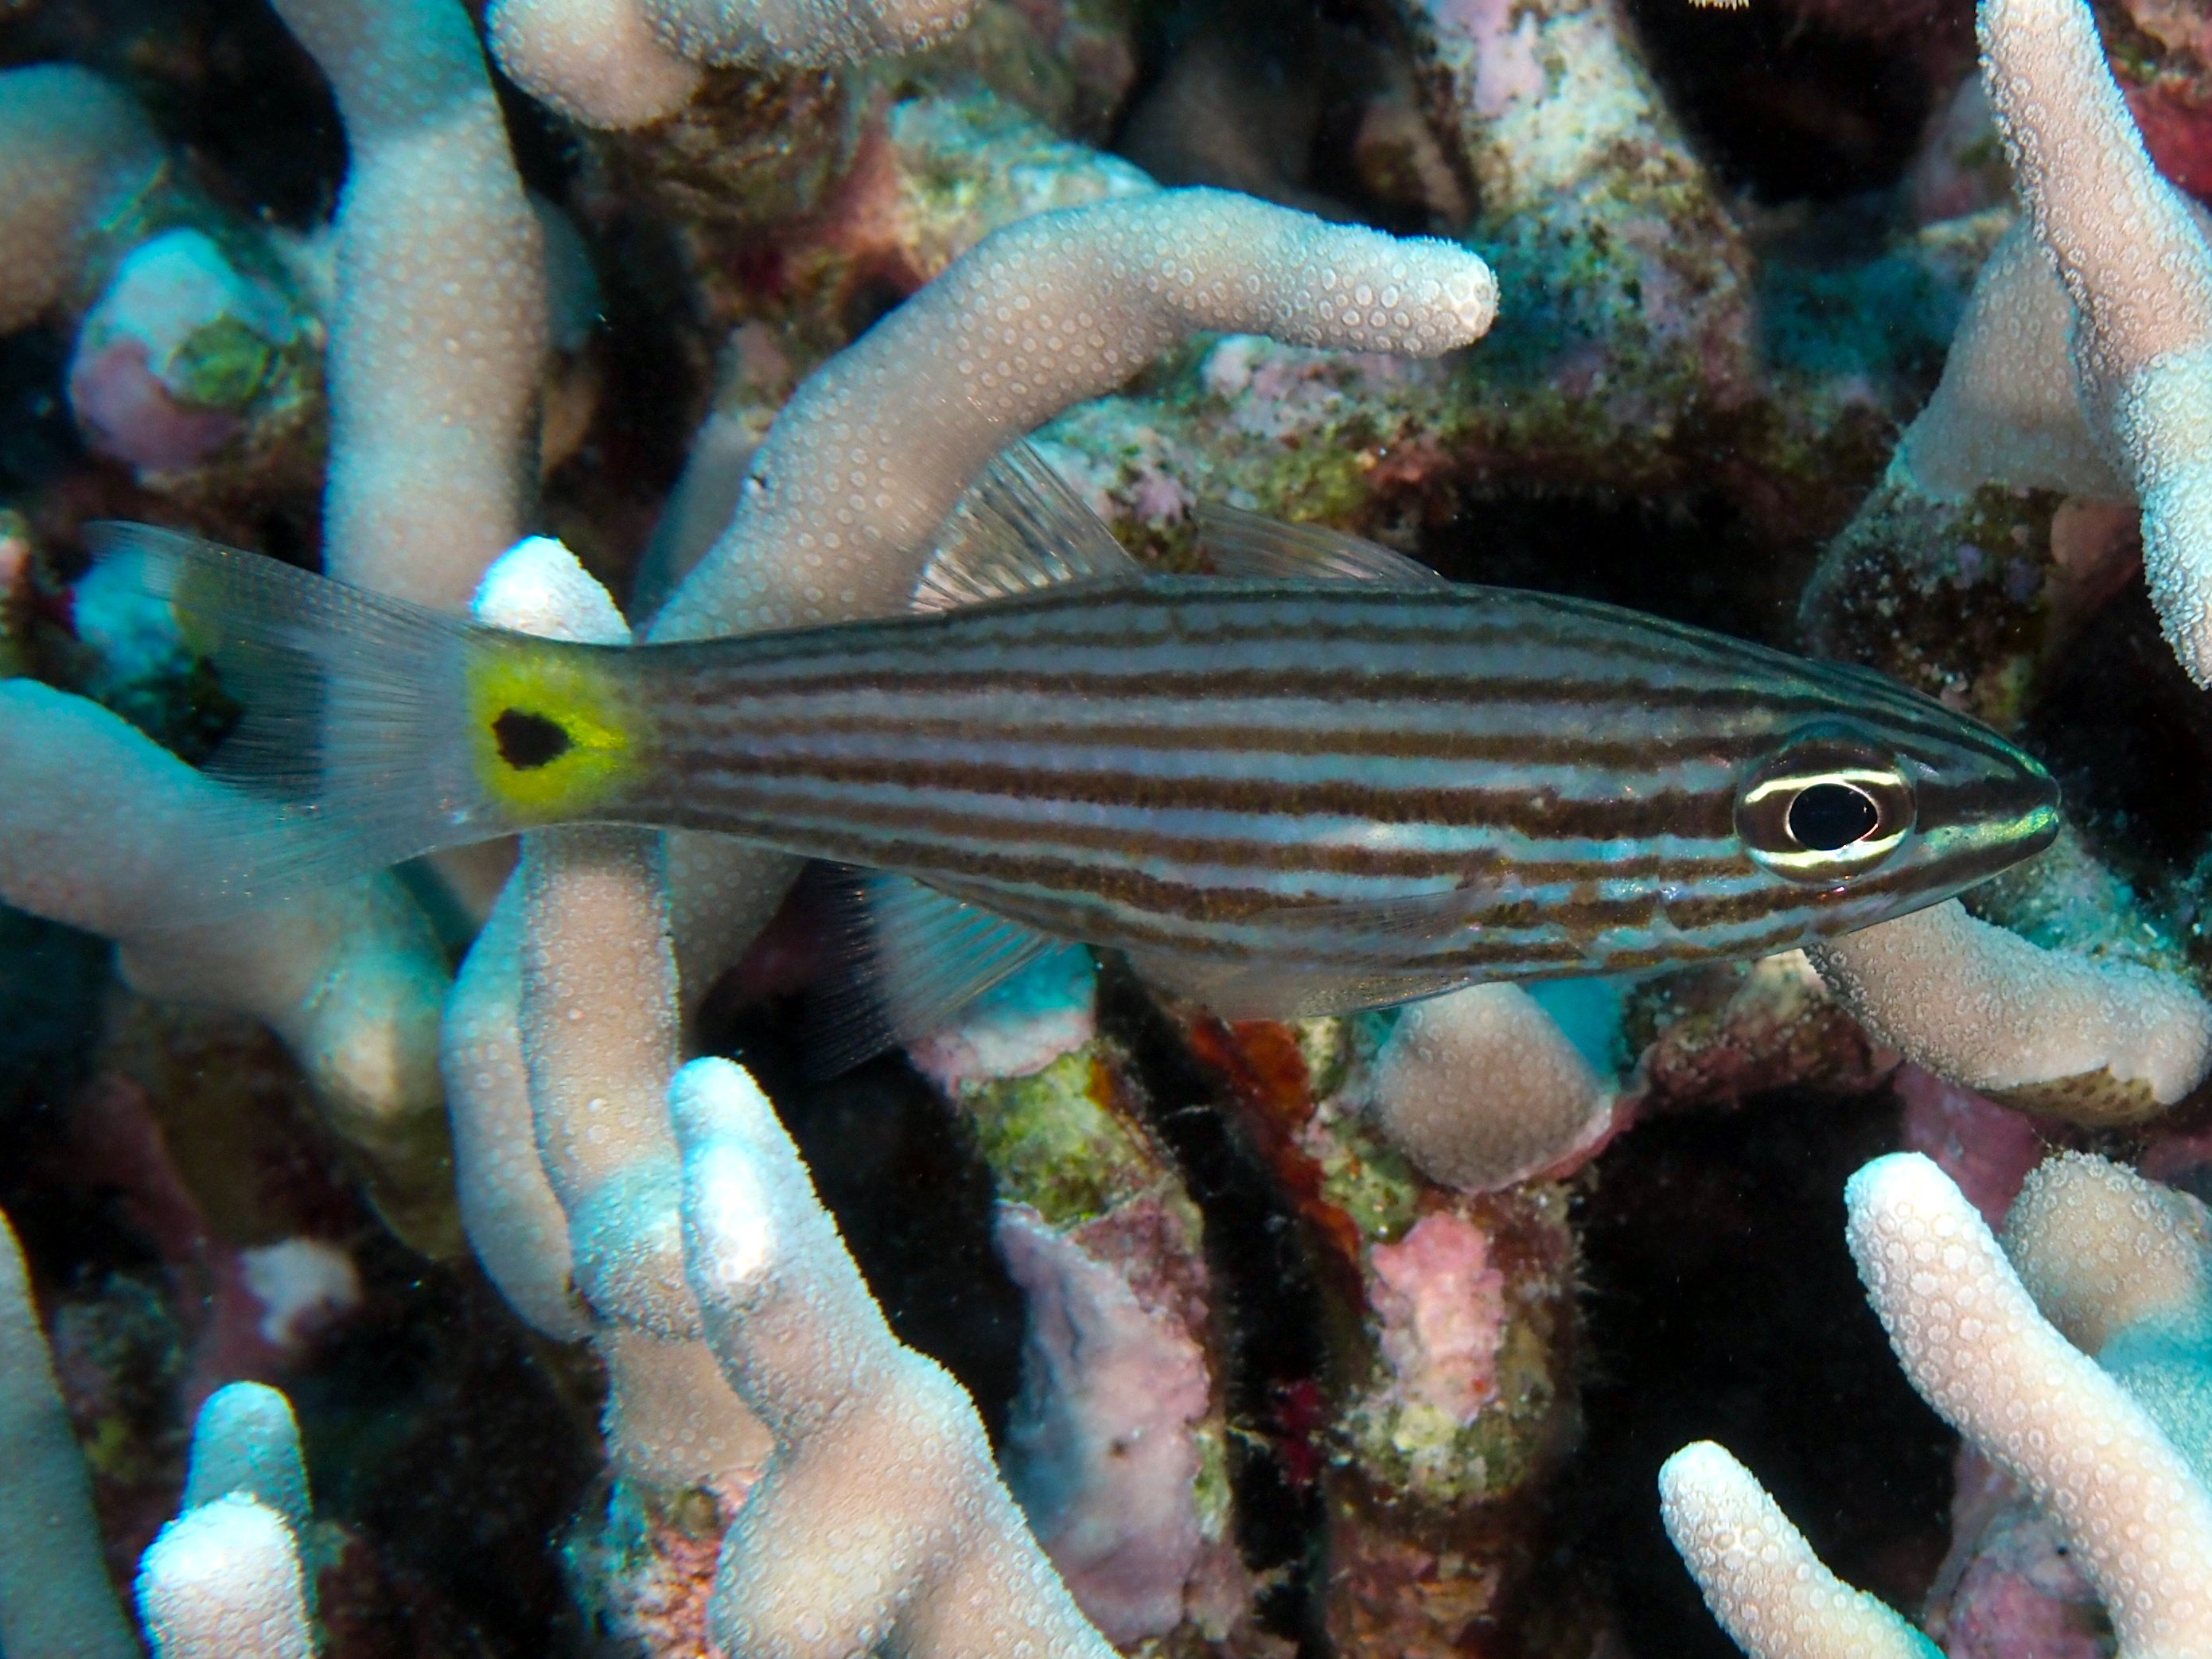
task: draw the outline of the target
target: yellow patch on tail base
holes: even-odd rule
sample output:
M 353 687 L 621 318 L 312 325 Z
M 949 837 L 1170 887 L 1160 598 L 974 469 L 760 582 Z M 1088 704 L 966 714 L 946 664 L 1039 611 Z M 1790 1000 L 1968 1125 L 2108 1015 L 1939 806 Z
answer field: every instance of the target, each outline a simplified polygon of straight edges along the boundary
M 635 705 L 617 677 L 592 651 L 539 641 L 487 649 L 468 665 L 466 687 L 473 758 L 488 795 L 526 820 L 549 823 L 585 817 L 621 794 L 636 774 L 641 746 Z M 550 758 L 520 766 L 509 758 L 499 729 L 503 715 L 556 726 L 565 743 Z

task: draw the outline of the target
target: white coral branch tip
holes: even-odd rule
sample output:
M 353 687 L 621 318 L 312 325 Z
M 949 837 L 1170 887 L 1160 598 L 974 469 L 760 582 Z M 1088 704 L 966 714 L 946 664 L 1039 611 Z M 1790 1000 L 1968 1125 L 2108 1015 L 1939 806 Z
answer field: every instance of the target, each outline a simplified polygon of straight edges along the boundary
M 1662 1466 L 1659 1477 L 1662 1518 L 1670 1538 L 1701 1589 L 1715 1617 L 1753 1659 L 1933 1659 L 1938 1650 L 1900 1615 L 1872 1596 L 1836 1579 L 1753 1475 L 1722 1446 L 1700 1441 L 1680 1449 Z

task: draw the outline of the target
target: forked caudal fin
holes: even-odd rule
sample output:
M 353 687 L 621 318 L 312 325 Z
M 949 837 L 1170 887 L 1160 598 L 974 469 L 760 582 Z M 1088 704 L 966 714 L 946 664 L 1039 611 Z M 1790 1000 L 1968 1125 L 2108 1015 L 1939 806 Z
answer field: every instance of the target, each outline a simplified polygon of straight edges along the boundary
M 88 538 L 111 579 L 167 603 L 183 647 L 212 665 L 224 691 L 244 712 L 205 769 L 236 790 L 240 811 L 218 815 L 201 845 L 175 850 L 182 871 L 171 909 L 148 921 L 155 926 L 209 920 L 246 902 L 350 878 L 422 854 L 541 824 L 606 815 L 635 773 L 644 726 L 619 649 L 566 644 L 483 627 L 174 532 L 112 522 L 92 526 Z

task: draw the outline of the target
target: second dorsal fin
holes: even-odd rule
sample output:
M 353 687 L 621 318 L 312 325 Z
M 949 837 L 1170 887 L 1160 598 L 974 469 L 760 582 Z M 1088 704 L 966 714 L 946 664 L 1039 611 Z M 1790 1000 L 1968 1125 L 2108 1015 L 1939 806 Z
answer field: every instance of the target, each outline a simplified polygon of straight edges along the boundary
M 1025 440 L 1004 449 L 949 513 L 910 605 L 915 611 L 936 611 L 1079 581 L 1133 581 L 1143 571 L 1102 520 L 1076 495 Z
M 1287 580 L 1371 581 L 1401 586 L 1448 585 L 1445 578 L 1405 555 L 1376 543 L 1319 526 L 1290 524 L 1211 501 L 1198 507 L 1200 551 L 1211 561 L 1214 574 L 1224 576 L 1279 578 Z

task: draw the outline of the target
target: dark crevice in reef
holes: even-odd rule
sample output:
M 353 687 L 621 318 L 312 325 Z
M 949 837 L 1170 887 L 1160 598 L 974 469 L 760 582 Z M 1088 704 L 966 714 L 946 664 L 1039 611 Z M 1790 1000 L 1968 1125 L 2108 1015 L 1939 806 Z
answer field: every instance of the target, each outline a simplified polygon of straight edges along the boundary
M 1932 106 L 1972 64 L 1972 7 L 1936 0 L 1915 8 L 1904 0 L 1834 9 L 1850 34 L 1817 19 L 1818 4 L 1729 6 L 1680 0 L 1628 0 L 1628 9 L 1666 101 L 1724 183 L 1765 203 L 1840 198 L 1893 185 L 1910 163 Z
M 86 452 L 66 403 L 58 392 L 65 377 L 70 347 L 67 339 L 56 330 L 34 326 L 0 338 L 0 497 L 30 493 L 51 483 L 82 462 Z
M 1760 1478 L 1838 1575 L 1913 1613 L 1947 1545 L 1954 1437 L 1906 1384 L 1863 1297 L 1844 1241 L 1843 1185 L 1852 1170 L 1895 1145 L 1897 1109 L 1887 1090 L 1844 1100 L 1790 1091 L 1736 1109 L 1645 1121 L 1609 1151 L 1585 1179 L 1577 1203 L 1586 1288 L 1585 1439 L 1553 1494 L 1558 1534 L 1554 1571 L 1601 1573 L 1630 1652 L 1669 1659 L 1732 1659 L 1737 1651 L 1707 1612 L 1661 1528 L 1654 1486 L 1659 1464 L 1678 1447 L 1702 1437 L 1723 1442 Z
M 2072 641 L 2046 675 L 2021 740 L 2060 781 L 2068 811 L 2123 871 L 2137 877 L 2191 865 L 2206 852 L 2205 827 L 2212 823 L 2212 713 L 2163 638 L 2146 589 L 2136 582 L 2109 601 Z
M 1320 1631 L 1313 1552 L 1324 1521 L 1318 1484 L 1295 1485 L 1270 1439 L 1292 1427 L 1298 1401 L 1316 1397 L 1322 1301 L 1294 1224 L 1262 1168 L 1247 1153 L 1216 1101 L 1216 1089 L 1143 986 L 1117 960 L 1108 957 L 1099 986 L 1099 1023 L 1128 1048 L 1150 1102 L 1152 1127 L 1175 1156 L 1190 1196 L 1202 1212 L 1218 1333 L 1226 1345 L 1226 1401 L 1232 1433 L 1229 1449 L 1242 1554 L 1253 1571 L 1281 1575 L 1259 1604 L 1262 1620 L 1272 1632 L 1301 1641 L 1302 1653 L 1327 1652 Z
M 73 5 L 0 7 L 0 65 L 67 59 L 110 75 L 144 100 L 157 128 L 195 156 L 194 179 L 251 216 L 264 212 L 283 224 L 303 229 L 329 216 L 344 167 L 344 140 L 324 76 L 270 8 L 222 0 L 84 0 Z
M 744 1008 L 708 1038 L 713 1051 L 732 1054 L 767 1092 L 898 1338 L 941 1363 L 969 1390 L 995 1444 L 1018 1387 L 1024 1316 L 1021 1296 L 1007 1277 L 992 1243 L 993 1184 L 951 1109 L 898 1054 L 885 1054 L 828 1082 L 808 1079 L 805 1069 L 803 1021 L 797 1000 L 787 996 Z
M 1301 0 L 1185 0 L 1145 8 L 1137 33 L 1139 69 L 1110 146 L 1168 185 L 1209 185 L 1243 190 L 1335 220 L 1362 222 L 1404 235 L 1432 231 L 1430 208 L 1417 201 L 1383 199 L 1354 157 L 1355 139 L 1372 101 L 1412 77 L 1389 6 L 1358 0 L 1310 5 Z
M 88 1070 L 88 1053 L 99 1030 L 100 999 L 107 980 L 113 947 L 90 935 L 0 904 L 0 1144 L 10 1147 L 15 1168 L 20 1172 L 27 1161 L 21 1153 L 33 1124 L 58 1122 L 60 1105 Z M 0 1189 L 14 1199 L 18 1182 L 7 1182 Z
M 1605 601 L 1743 637 L 1784 646 L 1794 621 L 1795 583 L 1758 580 L 1760 571 L 1778 574 L 1773 551 L 1718 492 L 1673 503 L 1610 493 L 1510 490 L 1468 501 L 1448 520 L 1422 526 L 1416 552 L 1423 562 L 1453 580 L 1539 590 Z
M 581 1638 L 551 1540 L 571 1522 L 599 1475 L 595 1369 L 581 1352 L 538 1341 L 519 1324 L 472 1262 L 430 1267 L 380 1233 L 369 1234 L 356 1248 L 366 1296 L 364 1311 L 330 1343 L 312 1372 L 286 1384 L 302 1425 L 319 1514 L 377 1540 L 374 1562 L 348 1555 L 324 1581 L 323 1617 L 347 1635 L 347 1652 L 397 1658 L 416 1653 L 556 1654 L 580 1650 Z

